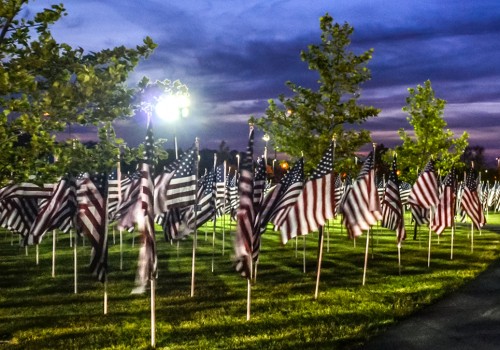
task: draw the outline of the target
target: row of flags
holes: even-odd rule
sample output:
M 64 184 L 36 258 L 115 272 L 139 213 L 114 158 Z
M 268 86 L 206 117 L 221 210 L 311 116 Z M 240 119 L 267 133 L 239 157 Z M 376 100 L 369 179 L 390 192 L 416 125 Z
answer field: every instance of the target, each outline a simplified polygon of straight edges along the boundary
M 167 169 L 153 179 L 152 157 L 153 137 L 151 123 L 148 124 L 144 159 L 135 173 L 122 179 L 117 171 L 112 174 L 82 174 L 76 177 L 66 176 L 54 185 L 39 186 L 26 183 L 8 185 L 0 190 L 0 225 L 20 233 L 25 244 L 38 244 L 47 231 L 55 229 L 67 232 L 71 229 L 88 237 L 92 244 L 91 269 L 101 282 L 105 280 L 107 271 L 107 228 L 110 222 L 116 221 L 119 228 L 139 231 L 141 239 L 137 285 L 142 286 L 157 275 L 155 223 L 161 223 L 166 240 L 182 238 L 209 221 L 228 213 L 238 221 L 234 246 L 237 272 L 250 279 L 260 251 L 260 238 L 270 223 L 280 232 L 283 244 L 291 239 L 317 230 L 329 220 L 340 214 L 351 238 L 356 238 L 378 221 L 385 227 L 396 232 L 397 242 L 401 243 L 406 237 L 403 219 L 405 205 L 409 206 L 416 224 L 428 223 L 433 231 L 439 234 L 452 225 L 456 213 L 466 213 L 478 229 L 485 224 L 484 211 L 485 203 L 491 203 L 500 191 L 500 186 L 483 188 L 471 168 L 463 184 L 458 187 L 454 169 L 439 183 L 431 160 L 413 185 L 398 182 L 395 157 L 391 171 L 382 191 L 376 186 L 373 152 L 368 155 L 356 180 L 343 180 L 333 170 L 335 146 L 333 141 L 308 179 L 304 175 L 303 159 L 299 159 L 277 185 L 271 188 L 266 180 L 266 165 L 263 159 L 253 160 L 254 128 L 250 128 L 248 146 L 239 171 L 227 175 L 225 164 L 217 165 L 198 180 L 197 172 L 198 148 L 197 142 Z
M 252 173 L 253 131 L 251 127 L 249 138 L 249 143 L 242 168 L 239 188 L 240 192 L 240 204 L 235 244 L 236 270 L 247 278 L 252 279 L 252 266 L 258 262 L 260 235 L 264 233 L 268 223 L 274 223 L 275 229 L 280 230 L 283 244 L 291 239 L 317 230 L 327 222 L 338 214 L 342 214 L 342 220 L 351 238 L 356 238 L 380 220 L 382 226 L 395 231 L 398 245 L 406 238 L 404 219 L 404 207 L 409 204 L 413 219 L 419 225 L 428 223 L 433 231 L 440 235 L 447 227 L 452 227 L 457 206 L 472 219 L 473 225 L 479 229 L 486 223 L 483 206 L 478 195 L 479 182 L 471 168 L 463 184 L 458 187 L 454 168 L 439 185 L 434 168 L 434 161 L 430 160 L 413 185 L 400 184 L 397 177 L 397 162 L 395 156 L 389 177 L 380 197 L 375 181 L 374 160 L 374 152 L 368 155 L 356 180 L 352 183 L 342 182 L 339 175 L 335 176 L 333 169 L 334 150 L 335 146 L 332 142 L 318 165 L 308 179 L 304 181 L 303 160 L 299 160 L 294 167 L 275 188 L 259 201 L 255 194 L 257 173 Z

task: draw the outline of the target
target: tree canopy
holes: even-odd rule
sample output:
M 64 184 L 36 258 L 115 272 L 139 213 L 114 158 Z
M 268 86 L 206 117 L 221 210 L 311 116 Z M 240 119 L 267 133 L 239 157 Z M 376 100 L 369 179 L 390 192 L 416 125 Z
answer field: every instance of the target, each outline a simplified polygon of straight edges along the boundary
M 57 144 L 54 133 L 62 131 L 69 125 L 76 123 L 83 125 L 106 123 L 122 117 L 130 117 L 133 113 L 133 98 L 136 91 L 126 84 L 127 77 L 141 59 L 148 57 L 157 45 L 147 36 L 142 44 L 133 49 L 122 46 L 95 52 L 86 53 L 82 48 L 73 48 L 65 43 L 58 43 L 51 34 L 50 26 L 66 14 L 63 4 L 54 5 L 28 18 L 22 10 L 30 0 L 0 0 L 0 184 L 4 184 L 8 181 L 26 181 L 31 175 L 41 182 L 49 180 L 67 170 L 70 160 L 68 153 L 75 152 L 74 142 L 70 141 L 66 145 Z M 51 156 L 59 160 L 57 164 L 51 164 L 48 160 Z
M 468 143 L 468 135 L 465 131 L 460 137 L 454 138 L 453 132 L 446 128 L 447 124 L 444 118 L 445 100 L 437 98 L 429 80 L 427 80 L 423 86 L 418 84 L 416 88 L 408 88 L 409 95 L 406 99 L 406 106 L 402 109 L 410 115 L 406 118 L 413 129 L 412 133 L 403 128 L 398 131 L 402 144 L 394 149 L 398 156 L 398 167 L 402 170 L 401 179 L 412 182 L 417 178 L 418 172 L 422 170 L 431 158 L 435 160 L 436 169 L 447 173 L 453 165 L 457 168 L 462 167 L 461 157 Z
M 380 111 L 374 107 L 361 105 L 358 101 L 361 95 L 360 85 L 369 80 L 372 76 L 366 64 L 372 59 L 373 48 L 358 55 L 349 50 L 353 28 L 347 23 L 342 24 L 335 23 L 332 17 L 327 14 L 320 18 L 321 40 L 320 45 L 309 45 L 307 51 L 301 51 L 300 58 L 308 64 L 309 69 L 318 72 L 317 89 L 303 87 L 289 81 L 286 84 L 293 94 L 291 97 L 279 96 L 278 101 L 270 100 L 264 118 L 250 118 L 257 126 L 270 135 L 273 146 L 294 157 L 305 156 L 307 171 L 318 162 L 334 136 L 336 137 L 336 166 L 342 168 L 346 159 L 352 159 L 356 151 L 371 140 L 368 131 L 358 127 L 369 118 L 377 116 Z

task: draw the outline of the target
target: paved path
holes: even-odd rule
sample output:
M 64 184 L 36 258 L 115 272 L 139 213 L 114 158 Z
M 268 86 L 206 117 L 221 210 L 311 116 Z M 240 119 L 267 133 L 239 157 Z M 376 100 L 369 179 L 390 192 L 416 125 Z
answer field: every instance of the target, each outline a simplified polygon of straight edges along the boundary
M 395 349 L 414 350 L 418 349 L 433 350 L 449 349 L 454 350 L 487 350 L 491 349 L 500 350 L 500 260 L 498 260 L 471 282 L 449 296 L 403 320 L 385 332 L 369 341 L 362 349 L 371 350 L 390 350 Z

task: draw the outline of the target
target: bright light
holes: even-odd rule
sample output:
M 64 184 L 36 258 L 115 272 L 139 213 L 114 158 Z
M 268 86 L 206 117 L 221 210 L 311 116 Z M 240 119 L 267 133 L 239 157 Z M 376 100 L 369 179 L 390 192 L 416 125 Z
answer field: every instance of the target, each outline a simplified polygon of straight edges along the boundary
M 267 143 L 270 139 L 270 136 L 266 133 L 266 135 L 265 133 L 262 139 Z
M 158 116 L 165 119 L 169 121 L 175 121 L 182 117 L 182 118 L 186 118 L 188 116 L 189 112 L 190 101 L 187 95 L 180 94 L 178 95 L 167 95 L 159 99 L 155 107 L 155 111 Z

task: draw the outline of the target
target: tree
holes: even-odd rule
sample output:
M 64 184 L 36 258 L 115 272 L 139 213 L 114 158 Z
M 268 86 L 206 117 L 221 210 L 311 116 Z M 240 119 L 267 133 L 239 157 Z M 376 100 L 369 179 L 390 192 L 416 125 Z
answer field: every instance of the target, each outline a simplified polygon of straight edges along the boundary
M 82 48 L 73 49 L 70 45 L 58 42 L 52 37 L 49 27 L 67 13 L 62 4 L 54 5 L 36 14 L 30 18 L 23 17 L 26 12 L 22 10 L 30 0 L 0 0 L 0 186 L 9 181 L 24 181 L 34 174 L 40 182 L 49 181 L 66 169 L 70 160 L 63 152 L 73 152 L 73 145 L 56 143 L 54 134 L 63 130 L 72 123 L 97 125 L 102 122 L 108 122 L 120 117 L 127 117 L 133 114 L 132 101 L 135 90 L 127 86 L 126 79 L 141 59 L 149 56 L 156 46 L 150 38 L 145 38 L 143 44 L 132 50 L 123 46 L 86 54 Z M 58 164 L 48 164 L 46 159 L 54 155 L 58 160 Z
M 317 71 L 319 76 L 317 90 L 300 86 L 289 81 L 286 84 L 293 93 L 293 97 L 278 96 L 278 102 L 270 100 L 265 116 L 258 119 L 250 118 L 256 125 L 271 136 L 275 147 L 292 156 L 299 157 L 303 153 L 306 162 L 305 167 L 307 171 L 317 163 L 335 135 L 337 139 L 336 158 L 336 165 L 342 166 L 342 159 L 354 158 L 354 152 L 371 140 L 369 132 L 358 127 L 345 128 L 345 124 L 355 126 L 361 124 L 369 118 L 377 116 L 380 111 L 373 107 L 360 105 L 358 101 L 360 94 L 360 85 L 371 78 L 371 74 L 366 65 L 372 57 L 373 48 L 358 55 L 349 50 L 350 38 L 354 29 L 347 23 L 342 25 L 335 23 L 332 17 L 327 14 L 320 18 L 321 44 L 308 46 L 308 51 L 302 51 L 300 55 L 302 60 L 308 63 L 309 70 Z
M 417 178 L 419 171 L 422 171 L 428 161 L 432 158 L 436 161 L 436 169 L 446 173 L 454 166 L 459 169 L 463 164 L 460 159 L 468 143 L 468 135 L 465 131 L 459 138 L 453 138 L 453 132 L 446 128 L 447 124 L 444 118 L 444 110 L 446 101 L 435 97 L 434 91 L 428 79 L 423 86 L 417 85 L 417 89 L 409 88 L 409 95 L 406 99 L 406 106 L 402 109 L 410 115 L 406 118 L 414 130 L 411 134 L 404 129 L 400 129 L 398 133 L 403 142 L 400 146 L 394 147 L 398 157 L 398 166 L 402 171 L 400 178 L 405 181 L 412 182 Z

